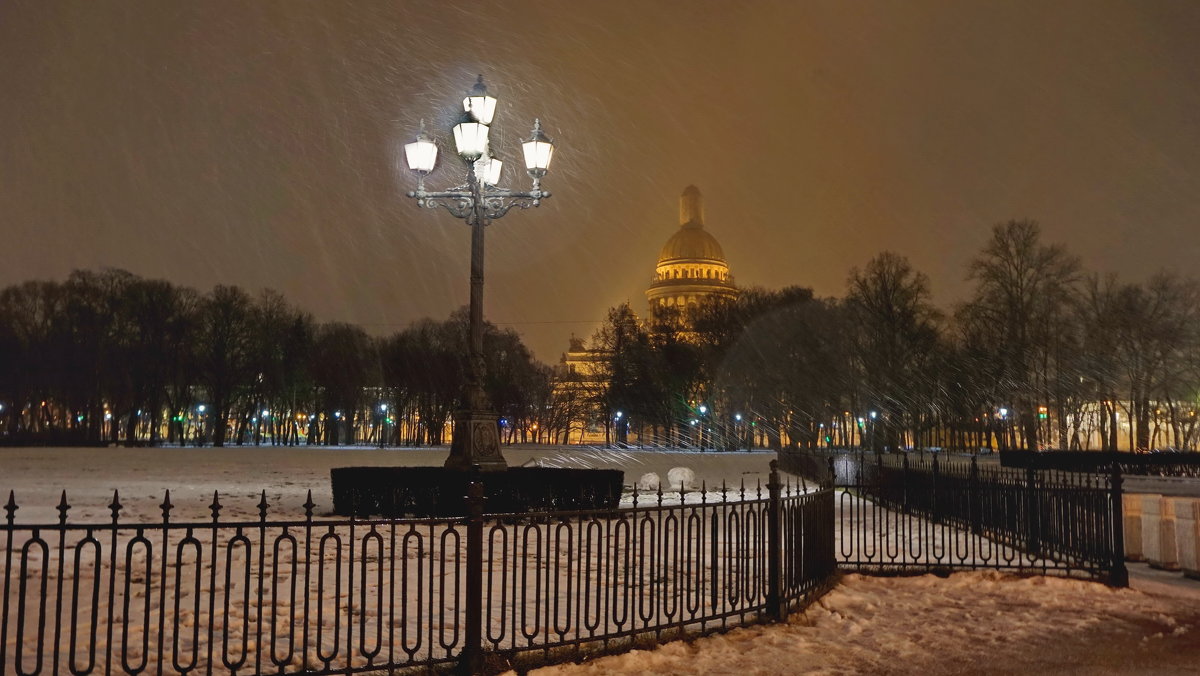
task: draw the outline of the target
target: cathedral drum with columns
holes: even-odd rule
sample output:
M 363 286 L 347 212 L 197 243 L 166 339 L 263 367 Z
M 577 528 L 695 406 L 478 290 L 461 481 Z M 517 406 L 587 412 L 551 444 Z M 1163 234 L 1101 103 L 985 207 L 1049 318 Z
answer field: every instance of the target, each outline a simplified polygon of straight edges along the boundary
M 681 319 L 685 318 L 699 306 L 708 302 L 731 302 L 737 298 L 738 292 L 721 247 L 715 238 L 704 229 L 704 216 L 700 190 L 694 186 L 687 186 L 680 199 L 680 228 L 666 243 L 661 250 L 652 283 L 646 292 L 652 318 L 656 320 L 672 315 Z

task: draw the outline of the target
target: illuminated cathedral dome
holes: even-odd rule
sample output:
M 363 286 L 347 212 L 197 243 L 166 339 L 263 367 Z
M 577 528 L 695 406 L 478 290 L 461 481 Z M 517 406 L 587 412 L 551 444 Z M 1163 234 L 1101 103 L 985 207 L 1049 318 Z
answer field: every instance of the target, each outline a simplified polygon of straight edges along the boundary
M 680 197 L 680 229 L 670 237 L 661 250 L 652 283 L 646 292 L 652 316 L 659 317 L 666 311 L 685 312 L 696 307 L 702 302 L 735 300 L 738 293 L 721 247 L 715 238 L 704 229 L 704 215 L 700 191 L 694 186 L 688 186 Z

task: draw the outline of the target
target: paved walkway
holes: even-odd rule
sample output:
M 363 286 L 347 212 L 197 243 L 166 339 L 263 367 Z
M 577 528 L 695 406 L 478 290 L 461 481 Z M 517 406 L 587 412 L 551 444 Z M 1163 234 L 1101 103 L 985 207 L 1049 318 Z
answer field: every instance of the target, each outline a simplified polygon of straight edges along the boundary
M 1145 563 L 1128 563 L 1128 568 L 1131 588 L 1151 595 L 1172 597 L 1179 599 L 1185 598 L 1192 599 L 1200 609 L 1200 581 L 1186 577 L 1182 573 L 1162 570 L 1153 568 Z

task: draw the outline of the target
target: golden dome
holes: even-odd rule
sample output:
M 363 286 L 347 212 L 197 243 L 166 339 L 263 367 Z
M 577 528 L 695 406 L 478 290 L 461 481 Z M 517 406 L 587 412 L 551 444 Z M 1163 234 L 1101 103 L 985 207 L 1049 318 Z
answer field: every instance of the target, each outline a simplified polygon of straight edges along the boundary
M 721 247 L 714 237 L 698 227 L 693 228 L 685 227 L 671 237 L 661 250 L 658 261 L 664 263 L 676 260 L 703 260 L 724 262 L 725 258 Z
M 658 262 L 663 263 L 679 260 L 697 260 L 725 262 L 723 251 L 716 239 L 703 229 L 703 213 L 700 192 L 695 186 L 688 186 L 682 194 L 680 204 L 680 217 L 681 229 L 672 236 L 661 249 Z

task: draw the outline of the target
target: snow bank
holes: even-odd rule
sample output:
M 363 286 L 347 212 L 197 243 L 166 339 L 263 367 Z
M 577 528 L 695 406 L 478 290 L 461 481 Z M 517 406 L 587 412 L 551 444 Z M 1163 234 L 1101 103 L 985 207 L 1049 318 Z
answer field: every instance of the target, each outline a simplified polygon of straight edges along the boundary
M 740 676 L 807 673 L 811 674 L 1090 673 L 1195 673 L 1200 661 L 1200 609 L 1193 600 L 1151 595 L 1129 589 L 1115 590 L 1096 583 L 1049 577 L 1020 577 L 993 572 L 964 572 L 944 578 L 933 576 L 885 578 L 851 575 L 816 604 L 784 624 L 735 629 L 727 633 L 599 659 L 584 664 L 549 667 L 531 672 L 539 676 L 578 674 L 736 674 Z

